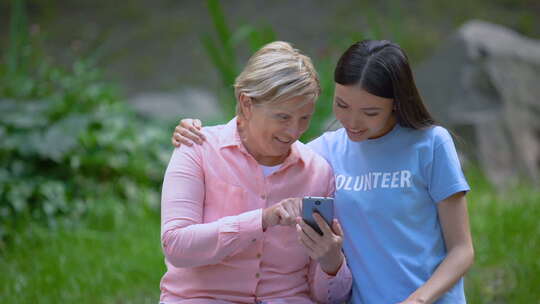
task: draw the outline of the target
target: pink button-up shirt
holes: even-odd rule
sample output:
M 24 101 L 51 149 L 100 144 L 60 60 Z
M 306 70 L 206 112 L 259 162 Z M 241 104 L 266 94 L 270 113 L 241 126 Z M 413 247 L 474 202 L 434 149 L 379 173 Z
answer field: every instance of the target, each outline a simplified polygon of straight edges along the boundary
M 175 303 L 293 303 L 333 302 L 343 300 L 351 289 L 352 278 L 345 261 L 335 277 L 323 272 L 317 262 L 310 259 L 304 247 L 300 244 L 294 227 L 277 226 L 262 230 L 262 209 L 289 197 L 316 196 L 333 196 L 334 188 L 333 172 L 325 160 L 298 141 L 292 145 L 290 154 L 278 170 L 265 177 L 260 166 L 244 147 L 237 132 L 236 118 L 227 124 L 202 129 L 207 138 L 203 145 L 185 146 L 175 149 L 165 174 L 162 195 L 162 243 L 167 270 L 161 281 L 161 303 Z

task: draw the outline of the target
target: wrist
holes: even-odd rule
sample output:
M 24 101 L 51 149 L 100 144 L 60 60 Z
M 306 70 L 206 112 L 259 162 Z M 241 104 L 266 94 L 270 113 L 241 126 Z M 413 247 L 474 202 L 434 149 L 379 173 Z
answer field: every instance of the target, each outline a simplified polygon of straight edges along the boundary
M 323 260 L 319 261 L 320 266 L 322 271 L 324 271 L 327 275 L 334 276 L 337 274 L 342 266 L 344 259 L 342 253 L 340 252 L 337 256 L 337 258 L 333 258 L 328 260 L 328 261 Z M 334 257 L 337 255 L 333 255 Z
M 421 304 L 425 304 L 429 303 L 427 299 L 427 298 L 422 295 L 415 292 L 409 296 L 407 300 L 412 302 L 414 303 Z

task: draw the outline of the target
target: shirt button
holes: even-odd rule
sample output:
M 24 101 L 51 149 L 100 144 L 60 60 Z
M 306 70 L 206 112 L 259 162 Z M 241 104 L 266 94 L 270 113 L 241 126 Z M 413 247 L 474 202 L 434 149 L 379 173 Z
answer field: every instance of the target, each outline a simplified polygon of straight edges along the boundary
M 261 258 L 261 254 L 259 252 L 257 255 L 257 258 Z
M 266 199 L 266 195 L 265 194 L 261 194 L 260 198 L 261 196 L 261 199 L 265 200 Z
M 256 238 L 255 238 L 250 241 L 255 242 L 256 242 Z
M 259 278 L 260 277 L 260 273 L 256 273 L 255 276 L 257 278 Z

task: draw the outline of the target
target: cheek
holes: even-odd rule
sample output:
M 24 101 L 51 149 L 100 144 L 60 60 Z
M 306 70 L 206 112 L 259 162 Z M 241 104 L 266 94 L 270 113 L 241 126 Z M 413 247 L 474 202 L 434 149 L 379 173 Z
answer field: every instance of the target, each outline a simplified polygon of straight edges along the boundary
M 384 116 L 380 115 L 376 117 L 373 119 L 372 117 L 370 124 L 373 129 L 381 130 L 382 129 L 386 128 L 387 123 L 390 118 L 390 115 L 386 115 Z
M 307 120 L 302 120 L 300 124 L 301 128 L 300 126 L 300 130 L 301 136 L 309 127 L 310 123 L 310 119 L 305 119 Z
M 266 119 L 259 119 L 257 120 L 252 122 L 251 126 L 250 127 L 252 131 L 250 132 L 252 135 L 253 139 L 257 142 L 261 143 L 265 142 L 269 140 L 271 127 L 272 126 L 271 121 L 270 121 Z
M 259 127 L 261 131 L 260 136 L 261 134 L 261 140 L 263 140 L 267 142 L 271 142 L 272 141 L 275 134 L 279 133 L 279 132 L 282 127 L 280 124 L 272 120 L 268 120 L 264 125 L 259 126 Z
M 347 114 L 345 110 L 338 107 L 334 104 L 333 108 L 334 114 L 337 120 L 341 122 L 343 125 L 343 123 L 347 118 Z

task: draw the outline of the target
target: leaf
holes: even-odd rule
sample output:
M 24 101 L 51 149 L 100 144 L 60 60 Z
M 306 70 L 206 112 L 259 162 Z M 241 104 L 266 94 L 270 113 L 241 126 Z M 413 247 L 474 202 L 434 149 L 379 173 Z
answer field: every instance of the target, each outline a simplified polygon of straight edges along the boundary
M 65 211 L 67 208 L 66 199 L 65 186 L 61 182 L 53 181 L 48 181 L 41 185 L 40 186 L 40 193 L 44 198 L 43 207 L 46 215 L 50 216 L 59 211 Z
M 28 206 L 28 201 L 32 194 L 34 190 L 31 184 L 30 184 L 20 182 L 11 184 L 7 193 L 7 199 L 11 206 L 12 206 L 16 213 L 20 213 L 26 210 Z
M 51 159 L 58 162 L 66 156 L 70 150 L 77 146 L 78 142 L 78 137 L 87 126 L 89 122 L 88 118 L 80 115 L 73 115 L 71 116 L 59 121 L 48 129 L 44 135 L 42 144 L 40 144 L 38 150 L 41 156 Z
M 276 36 L 274 31 L 273 31 L 271 27 L 267 26 L 266 27 L 262 27 L 257 30 L 252 31 L 250 34 L 249 38 L 251 50 L 253 52 L 255 52 L 265 45 L 271 42 L 276 40 Z
M 48 123 L 46 111 L 48 106 L 46 101 L 26 101 L 9 99 L 11 100 L 0 100 L 0 120 L 3 125 L 23 129 L 28 129 L 42 127 Z

